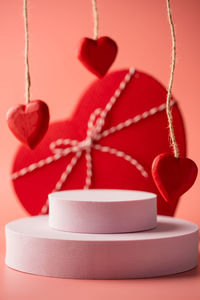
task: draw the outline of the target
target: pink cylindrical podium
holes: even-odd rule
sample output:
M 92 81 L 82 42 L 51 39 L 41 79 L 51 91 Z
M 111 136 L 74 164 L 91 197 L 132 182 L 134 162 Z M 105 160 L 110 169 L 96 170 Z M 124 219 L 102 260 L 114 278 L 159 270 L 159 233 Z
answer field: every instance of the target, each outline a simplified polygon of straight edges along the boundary
M 10 267 L 19 271 L 40 275 L 67 278 L 98 279 L 117 279 L 151 277 L 167 275 L 182 272 L 193 268 L 197 266 L 198 256 L 198 227 L 193 223 L 170 217 L 158 216 L 158 222 L 157 227 L 151 230 L 142 232 L 114 234 L 88 234 L 65 232 L 60 231 L 49 228 L 48 223 L 48 216 L 37 216 L 14 221 L 6 225 L 6 264 Z
M 94 189 L 92 190 L 73 190 L 56 192 L 49 195 L 49 226 L 54 229 L 71 232 L 90 233 L 114 233 L 133 232 L 149 230 L 156 227 L 157 210 L 156 199 L 156 195 L 152 193 L 138 191 L 120 190 L 102 190 Z

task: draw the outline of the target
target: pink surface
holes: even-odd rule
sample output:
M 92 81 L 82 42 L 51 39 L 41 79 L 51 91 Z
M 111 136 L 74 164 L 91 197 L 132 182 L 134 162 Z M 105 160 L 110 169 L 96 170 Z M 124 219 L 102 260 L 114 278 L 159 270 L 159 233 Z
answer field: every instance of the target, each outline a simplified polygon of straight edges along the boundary
M 116 279 L 139 278 L 160 276 L 182 272 L 193 268 L 197 266 L 198 254 L 198 226 L 193 223 L 170 217 L 158 216 L 158 223 L 156 228 L 148 231 L 132 233 L 110 234 L 84 234 L 59 231 L 51 229 L 48 225 L 48 216 L 37 216 L 14 221 L 6 225 L 6 264 L 12 268 L 24 272 L 47 276 L 70 278 L 93 279 Z
M 65 300 L 67 296 L 74 300 L 78 299 L 87 300 L 103 300 L 122 299 L 131 300 L 135 299 L 146 300 L 147 298 L 151 300 L 170 300 L 186 300 L 190 299 L 195 300 L 199 300 L 200 296 L 200 289 L 199 285 L 200 281 L 200 263 L 199 267 L 189 271 L 175 275 L 164 277 L 147 279 L 113 280 L 89 280 L 67 279 L 44 277 L 18 272 L 8 267 L 4 264 L 4 232 L 3 228 L 0 232 L 0 242 L 1 246 L 0 259 L 0 299 L 5 300 L 27 300 L 27 298 L 30 300 L 55 300 L 56 297 L 60 300 Z
M 111 190 L 97 190 L 81 190 L 57 192 L 49 195 L 49 226 L 55 229 L 73 232 L 92 233 L 111 233 L 130 232 L 148 230 L 156 227 L 157 208 L 156 201 L 156 195 L 151 193 L 135 191 Z
M 27 215 L 23 209 L 17 202 L 13 192 L 10 187 L 9 174 L 12 159 L 18 143 L 9 132 L 4 118 L 9 107 L 24 100 L 24 79 L 23 54 L 24 44 L 22 10 L 22 1 L 0 0 L 0 34 L 1 38 L 0 57 L 0 76 L 1 84 L 0 95 L 1 101 L 0 108 L 0 120 L 1 136 L 0 159 L 1 194 L 0 209 L 0 299 L 6 300 L 17 299 L 42 300 L 58 298 L 64 300 L 68 296 L 72 299 L 92 300 L 133 299 L 195 300 L 200 298 L 200 268 L 181 274 L 162 278 L 143 280 L 115 280 L 111 281 L 69 280 L 40 277 L 13 271 L 4 265 L 4 224 L 10 221 Z M 30 13 L 31 23 L 30 27 L 31 47 L 32 96 L 36 99 L 40 97 L 51 106 L 51 119 L 55 120 L 69 116 L 75 105 L 81 92 L 94 77 L 88 72 L 84 68 L 76 58 L 74 49 L 80 38 L 84 36 L 92 37 L 92 23 L 91 6 L 80 0 L 74 1 L 47 1 L 33 0 L 30 5 Z M 170 33 L 166 15 L 166 7 L 164 1 L 157 0 L 153 1 L 142 0 L 138 1 L 126 0 L 126 6 L 124 1 L 115 1 L 113 10 L 113 0 L 98 1 L 100 13 L 100 34 L 109 35 L 116 40 L 120 48 L 117 58 L 111 69 L 123 68 L 132 65 L 154 75 L 167 85 L 169 76 L 170 52 Z M 200 4 L 198 0 L 178 0 L 171 3 L 177 34 L 177 64 L 173 91 L 177 99 L 181 99 L 181 106 L 185 121 L 188 138 L 188 155 L 199 164 L 200 160 L 199 120 L 200 98 L 199 80 L 200 76 L 200 43 L 198 38 L 200 23 L 199 13 Z M 200 202 L 199 177 L 193 188 L 182 197 L 176 212 L 176 216 L 190 220 L 200 225 Z

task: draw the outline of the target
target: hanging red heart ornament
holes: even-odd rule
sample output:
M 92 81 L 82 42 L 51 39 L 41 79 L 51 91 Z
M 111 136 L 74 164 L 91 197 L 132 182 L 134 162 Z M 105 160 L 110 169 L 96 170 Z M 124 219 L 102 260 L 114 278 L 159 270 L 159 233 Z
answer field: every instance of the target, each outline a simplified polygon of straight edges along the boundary
M 8 126 L 17 139 L 24 145 L 31 149 L 34 149 L 42 139 L 46 132 L 48 128 L 49 122 L 49 111 L 48 107 L 46 103 L 40 100 L 36 100 L 30 101 L 30 94 L 31 78 L 29 68 L 29 59 L 28 55 L 29 45 L 28 19 L 27 10 L 27 1 L 25 0 L 23 7 L 24 22 L 25 36 L 25 47 L 24 51 L 25 65 L 25 105 L 21 104 L 10 108 L 7 114 L 7 120 Z
M 48 128 L 49 120 L 49 111 L 48 107 L 46 103 L 40 100 L 34 100 L 25 105 L 18 105 L 10 108 L 7 114 L 7 122 L 10 129 L 17 139 L 23 144 L 31 149 L 35 148 L 41 140 L 45 134 Z
M 117 54 L 117 44 L 110 38 L 105 36 L 99 38 L 95 40 L 88 38 L 84 38 L 81 40 L 78 54 L 78 58 L 87 69 L 94 74 L 99 77 L 103 77 L 107 72 L 114 61 Z
M 176 41 L 175 30 L 173 21 L 171 13 L 170 2 L 171 1 L 167 0 L 167 5 L 168 19 L 170 27 L 172 40 L 172 59 L 170 76 L 169 83 L 166 100 L 166 113 L 168 122 L 170 146 L 173 150 L 174 156 L 166 153 L 159 154 L 154 160 L 152 166 L 152 175 L 155 183 L 158 189 L 165 200 L 173 203 L 177 199 L 188 190 L 194 183 L 197 177 L 198 169 L 195 163 L 191 159 L 187 158 L 181 158 L 179 148 L 178 136 L 175 132 L 175 128 L 174 123 L 170 102 L 173 83 L 174 77 L 176 58 Z
M 154 160 L 152 166 L 152 175 L 155 183 L 158 189 L 163 197 L 166 201 L 172 201 L 177 199 L 188 190 L 194 183 L 197 177 L 198 169 L 195 163 L 191 159 L 187 158 L 176 158 L 168 153 L 164 153 L 158 155 Z

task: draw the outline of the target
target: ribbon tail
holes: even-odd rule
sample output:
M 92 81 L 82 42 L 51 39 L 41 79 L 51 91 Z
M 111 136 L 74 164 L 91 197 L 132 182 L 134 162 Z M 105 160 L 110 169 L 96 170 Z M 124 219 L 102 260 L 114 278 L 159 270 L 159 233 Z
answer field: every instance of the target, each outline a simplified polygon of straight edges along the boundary
M 118 157 L 122 158 L 136 167 L 136 169 L 140 172 L 142 176 L 147 178 L 148 177 L 148 173 L 147 172 L 141 164 L 135 159 L 129 155 L 122 151 L 117 150 L 117 149 L 106 146 L 103 146 L 99 144 L 95 144 L 93 147 L 97 150 L 104 152 L 106 152 L 114 155 Z
M 33 171 L 41 168 L 47 165 L 51 164 L 56 161 L 61 159 L 69 154 L 69 151 L 63 154 L 59 153 L 57 153 L 55 154 L 39 161 L 32 164 L 20 170 L 15 172 L 16 173 L 11 174 L 11 179 L 14 180 L 19 179 L 17 178 L 22 177 L 28 173 L 32 173 Z
M 71 160 L 71 161 L 67 166 L 65 170 L 62 174 L 53 191 L 53 192 L 58 191 L 61 189 L 64 183 L 69 175 L 72 171 L 74 167 L 77 163 L 77 162 L 80 157 L 82 153 L 82 150 L 81 150 L 77 152 L 76 153 L 72 159 Z
M 81 157 L 82 151 L 83 150 L 80 150 L 74 155 L 70 162 L 67 166 L 65 170 L 62 174 L 53 191 L 51 192 L 54 192 L 59 191 L 62 187 L 64 183 L 67 179 L 67 178 L 72 171 L 74 167 L 77 163 L 79 158 Z M 40 213 L 45 214 L 48 212 L 49 205 L 48 200 L 48 198 L 46 202 L 43 206 Z
M 87 148 L 89 149 L 86 149 L 86 155 L 85 153 L 86 157 L 85 155 L 86 159 L 86 177 L 84 189 L 89 189 L 90 185 L 91 187 L 92 171 L 92 161 L 91 148 Z
M 111 127 L 112 128 L 107 129 L 100 133 L 96 134 L 95 139 L 97 141 L 104 137 L 106 137 L 110 135 L 135 124 L 145 119 L 161 112 L 165 111 L 166 107 L 166 104 L 164 103 L 157 107 L 154 107 L 147 111 L 145 111 L 141 114 L 139 114 L 135 116 L 132 118 L 128 119 L 123 122 L 120 122 L 120 123 L 116 125 Z M 174 99 L 170 101 L 170 105 L 171 107 L 178 103 Z

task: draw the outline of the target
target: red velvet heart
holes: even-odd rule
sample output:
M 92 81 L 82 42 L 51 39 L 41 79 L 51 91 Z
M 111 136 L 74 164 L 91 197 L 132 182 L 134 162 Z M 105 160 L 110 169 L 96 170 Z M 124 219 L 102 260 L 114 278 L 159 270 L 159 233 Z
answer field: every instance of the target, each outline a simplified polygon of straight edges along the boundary
M 164 153 L 157 156 L 154 160 L 152 166 L 152 175 L 155 183 L 161 194 L 166 201 L 175 201 L 191 187 L 194 183 L 197 177 L 198 169 L 195 163 L 191 159 L 187 158 L 175 158 L 174 156 Z
M 96 40 L 91 39 L 87 38 L 84 38 L 81 40 L 78 54 L 78 58 L 87 69 L 94 74 L 99 77 L 103 77 L 107 72 L 110 67 L 114 61 L 117 53 L 117 45 L 113 40 L 108 37 L 101 37 Z
M 49 111 L 48 107 L 46 103 L 40 100 L 35 100 L 25 105 L 19 105 L 10 108 L 7 114 L 7 122 L 10 129 L 17 139 L 23 144 L 28 147 L 32 149 L 36 147 L 36 146 L 41 140 L 46 132 L 48 128 L 49 120 Z
M 150 76 L 139 71 L 135 71 L 134 75 L 121 95 L 107 116 L 104 129 L 107 129 L 139 114 L 144 114 L 144 119 L 137 123 L 103 138 L 99 142 L 99 144 L 112 147 L 117 149 L 123 151 L 139 161 L 145 168 L 149 174 L 148 178 L 143 177 L 139 171 L 132 165 L 120 157 L 92 149 L 93 169 L 92 183 L 91 188 L 110 188 L 140 190 L 155 192 L 158 196 L 158 214 L 173 215 L 178 201 L 178 199 L 173 199 L 168 202 L 164 201 L 156 187 L 151 175 L 151 167 L 153 159 L 160 153 L 171 151 L 168 142 L 168 126 L 165 109 L 146 118 L 144 112 L 164 104 L 166 99 L 166 90 L 163 86 Z M 22 146 L 19 148 L 14 161 L 12 172 L 16 172 L 29 165 L 51 156 L 52 153 L 49 147 L 50 143 L 60 138 L 65 138 L 76 139 L 81 141 L 86 137 L 87 125 L 90 116 L 93 111 L 98 108 L 104 108 L 129 70 L 124 70 L 109 74 L 102 79 L 94 82 L 87 90 L 81 98 L 76 110 L 70 120 L 59 121 L 50 125 L 46 135 L 42 141 L 35 150 L 31 151 Z M 13 180 L 14 187 L 20 201 L 27 211 L 34 215 L 40 213 L 42 207 L 47 199 L 48 193 L 52 192 L 57 182 L 71 160 L 74 154 L 70 154 L 53 163 L 43 166 L 25 175 Z M 62 187 L 63 190 L 70 189 L 80 189 L 84 188 L 86 173 L 86 166 L 85 155 L 83 154 Z M 186 153 L 184 128 L 181 115 L 177 103 L 172 108 L 175 131 L 180 149 L 180 155 L 185 157 Z

